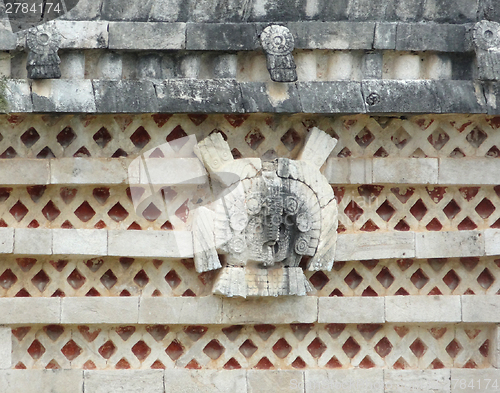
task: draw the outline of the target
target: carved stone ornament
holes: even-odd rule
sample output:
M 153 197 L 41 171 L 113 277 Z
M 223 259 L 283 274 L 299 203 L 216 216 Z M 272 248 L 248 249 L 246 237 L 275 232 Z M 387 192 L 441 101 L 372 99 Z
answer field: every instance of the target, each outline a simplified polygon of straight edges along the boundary
M 278 82 L 295 82 L 297 79 L 296 67 L 292 53 L 294 46 L 294 40 L 292 35 L 288 28 L 278 25 L 272 25 L 265 28 L 260 37 L 262 46 L 266 54 L 268 71 L 272 80 Z
M 57 53 L 61 42 L 61 37 L 56 27 L 46 24 L 30 29 L 27 33 L 27 46 L 29 50 L 27 64 L 28 78 L 33 79 L 54 79 L 62 77 L 59 65 L 61 61 Z
M 319 170 L 338 141 L 315 127 L 309 133 L 307 141 L 297 160 L 279 158 L 272 161 L 262 161 L 257 158 L 233 159 L 230 148 L 219 133 L 215 133 L 200 142 L 195 148 L 195 153 L 203 162 L 210 175 L 212 189 L 221 187 L 226 189 L 210 208 L 202 207 L 195 210 L 193 224 L 193 240 L 195 265 L 198 272 L 221 269 L 214 285 L 213 293 L 231 297 L 297 295 L 304 295 L 312 289 L 299 265 L 303 257 L 309 257 L 308 270 L 331 270 L 334 261 L 337 233 L 337 205 L 331 186 Z M 226 255 L 224 265 L 220 262 L 218 253 Z
M 473 30 L 473 41 L 476 53 L 478 72 L 478 80 L 500 80 L 500 24 L 495 22 L 487 21 L 483 21 L 476 23 L 476 24 Z

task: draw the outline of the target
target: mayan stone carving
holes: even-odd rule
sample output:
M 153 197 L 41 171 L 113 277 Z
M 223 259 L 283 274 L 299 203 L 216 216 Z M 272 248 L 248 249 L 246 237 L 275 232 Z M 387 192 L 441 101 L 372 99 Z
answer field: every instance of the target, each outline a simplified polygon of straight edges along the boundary
M 60 65 L 60 59 L 57 53 L 61 40 L 61 36 L 55 27 L 45 24 L 29 30 L 27 34 L 27 46 L 29 50 L 27 64 L 28 78 L 33 79 L 53 79 L 61 77 Z
M 500 24 L 496 22 L 484 21 L 484 20 L 477 23 L 473 30 L 473 42 L 475 47 L 478 70 L 478 80 L 500 80 Z
M 272 80 L 278 82 L 293 82 L 297 80 L 296 67 L 292 53 L 294 46 L 294 40 L 292 35 L 288 28 L 278 25 L 271 25 L 264 29 L 260 37 L 262 46 L 266 53 L 267 63 L 267 67 Z
M 196 268 L 198 272 L 221 269 L 213 289 L 214 293 L 231 297 L 295 295 L 305 295 L 311 288 L 299 264 L 304 256 L 309 257 L 308 270 L 331 270 L 334 260 L 337 232 L 337 205 L 332 189 L 319 170 L 338 141 L 315 127 L 310 131 L 306 143 L 297 160 L 282 158 L 264 162 L 257 158 L 251 158 L 234 160 L 228 145 L 219 133 L 215 133 L 199 143 L 194 150 L 209 172 L 212 188 L 226 188 L 227 192 L 213 192 L 221 196 L 210 207 L 196 208 L 193 225 L 193 243 Z M 224 267 L 219 259 L 218 252 L 226 255 Z

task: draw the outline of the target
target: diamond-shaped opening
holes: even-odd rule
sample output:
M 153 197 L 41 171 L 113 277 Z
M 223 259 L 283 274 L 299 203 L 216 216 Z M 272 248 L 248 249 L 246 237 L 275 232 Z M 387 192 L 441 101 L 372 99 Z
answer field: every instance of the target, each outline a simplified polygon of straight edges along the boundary
M 18 265 L 21 269 L 23 272 L 27 272 L 36 264 L 37 260 L 34 258 L 17 258 L 16 261 Z
M 411 277 L 411 281 L 415 286 L 418 289 L 420 289 L 426 285 L 429 280 L 428 276 L 420 269 L 418 269 Z
M 402 338 L 408 334 L 410 330 L 409 327 L 405 326 L 395 326 L 394 329 L 398 336 Z
M 391 136 L 391 140 L 395 145 L 398 149 L 403 149 L 406 145 L 411 139 L 411 137 L 402 126 Z
M 53 221 L 59 216 L 61 212 L 60 211 L 55 204 L 51 201 L 49 201 L 42 210 L 42 212 L 45 217 L 48 221 Z
M 346 326 L 345 324 L 327 324 L 325 328 L 332 338 L 335 339 L 339 337 L 341 333 L 345 330 Z
M 25 132 L 24 132 L 20 138 L 23 144 L 28 148 L 32 147 L 40 138 L 40 136 L 38 133 L 35 128 L 31 127 Z
M 477 257 L 464 257 L 459 259 L 461 263 L 467 271 L 471 271 L 474 269 L 475 269 L 479 262 L 479 258 Z
M 427 351 L 427 347 L 418 337 L 410 346 L 410 348 L 413 353 L 417 358 L 421 358 L 425 353 Z
M 125 208 L 118 202 L 108 211 L 108 216 L 117 222 L 120 222 L 127 218 L 129 214 Z
M 334 356 L 325 364 L 325 367 L 332 369 L 338 368 L 342 368 L 342 365 L 338 359 Z
M 95 211 L 87 201 L 84 201 L 74 212 L 75 215 L 83 222 L 87 222 L 95 215 Z
M 43 327 L 43 329 L 46 334 L 51 340 L 55 342 L 64 332 L 64 327 L 59 325 L 47 325 Z
M 104 148 L 112 139 L 112 137 L 108 130 L 104 127 L 102 127 L 93 135 L 93 139 L 100 148 Z
M 136 275 L 134 278 L 134 282 L 139 286 L 141 287 L 145 287 L 148 283 L 149 282 L 149 278 L 145 271 L 144 270 L 140 270 Z
M 486 154 L 486 157 L 496 158 L 500 157 L 500 148 L 499 150 L 497 146 L 492 146 L 488 151 Z
M 161 211 L 151 202 L 143 211 L 142 214 L 145 219 L 151 222 L 153 222 L 161 215 Z
M 383 337 L 375 346 L 375 350 L 380 357 L 384 358 L 391 352 L 393 347 L 391 343 L 388 339 L 387 337 Z
M 446 206 L 443 210 L 443 211 L 445 214 L 449 219 L 453 219 L 461 210 L 460 206 L 457 204 L 455 200 L 451 200 Z
M 60 189 L 60 195 L 65 204 L 67 204 L 71 203 L 76 196 L 77 192 L 77 189 L 73 189 L 66 187 L 64 187 Z
M 300 143 L 301 139 L 299 133 L 292 128 L 291 128 L 282 136 L 281 141 L 289 151 L 291 151 Z
M 259 336 L 263 341 L 267 341 L 267 340 L 272 334 L 275 331 L 276 327 L 272 325 L 262 324 L 258 325 L 254 325 L 255 330 Z
M 365 148 L 371 144 L 375 138 L 375 136 L 365 127 L 355 136 L 355 140 L 358 145 L 363 148 Z
M 393 368 L 397 370 L 401 370 L 408 369 L 409 367 L 408 363 L 405 361 L 403 357 L 401 357 L 393 364 Z
M 28 210 L 24 204 L 23 205 L 21 201 L 18 201 L 9 211 L 16 221 L 19 222 L 23 219 L 28 212 Z
M 283 359 L 284 358 L 289 354 L 292 349 L 292 348 L 285 338 L 281 338 L 273 345 L 272 349 L 276 356 Z
M 382 328 L 382 325 L 378 324 L 359 324 L 358 326 L 357 324 L 357 329 L 364 339 L 368 341 L 372 339 L 377 332 Z
M 178 340 L 173 340 L 166 349 L 165 351 L 168 356 L 174 361 L 178 359 L 183 353 L 184 352 L 184 348 Z
M 12 193 L 12 188 L 1 187 L 0 190 L 0 203 L 3 202 L 5 202 L 10 196 L 11 191 Z
M 267 357 L 262 357 L 264 358 L 261 358 L 254 368 L 256 369 L 265 370 L 274 368 L 274 366 L 269 360 Z
M 143 126 L 141 126 L 131 135 L 130 139 L 135 146 L 140 149 L 141 149 L 147 145 L 151 139 L 150 135 L 148 133 Z
M 14 296 L 17 297 L 31 297 L 31 296 L 27 290 L 23 288 Z
M 112 288 L 117 282 L 117 278 L 111 269 L 109 269 L 101 276 L 100 281 L 104 286 L 108 289 Z
M 396 226 L 394 228 L 395 230 L 400 231 L 408 231 L 410 230 L 410 226 L 404 220 L 400 220 Z
M 188 207 L 188 200 L 186 200 L 175 212 L 175 216 L 179 218 L 181 221 L 186 222 L 189 216 L 189 211 L 190 211 Z
M 22 341 L 27 334 L 31 329 L 31 327 L 27 326 L 23 327 L 15 328 L 12 329 L 12 334 L 16 337 L 18 341 Z
M 456 273 L 454 270 L 450 270 L 443 278 L 443 282 L 452 290 L 453 290 L 458 286 L 460 282 L 460 278 Z
M 77 150 L 73 156 L 76 157 L 91 157 L 91 154 L 85 146 L 82 146 Z
M 68 283 L 76 290 L 82 287 L 86 280 L 84 276 L 76 269 L 74 269 L 67 278 Z
M 17 276 L 13 273 L 11 269 L 6 269 L 0 276 L 0 286 L 7 290 L 8 289 L 18 281 Z
M 35 339 L 30 346 L 27 351 L 30 356 L 35 360 L 39 359 L 45 352 L 45 348 L 39 341 Z
M 36 157 L 39 159 L 46 159 L 55 158 L 55 156 L 51 149 L 47 146 L 46 146 L 38 153 Z
M 50 281 L 50 279 L 48 275 L 43 271 L 45 270 L 40 270 L 32 279 L 31 281 L 36 288 L 41 292 L 44 290 Z
M 229 361 L 224 364 L 223 368 L 224 370 L 228 370 L 241 369 L 241 366 L 235 358 L 230 358 Z
M 448 142 L 450 138 L 446 132 L 440 128 L 437 128 L 428 138 L 428 142 L 437 150 L 441 150 L 444 145 Z
M 183 138 L 188 137 L 186 133 L 180 125 L 178 125 L 172 130 L 166 138 L 166 141 L 170 143 L 174 150 L 178 151 L 187 141 L 188 140 Z M 171 143 L 171 142 L 181 139 L 176 143 Z M 180 146 L 179 143 L 183 143 Z
M 360 229 L 362 231 L 369 232 L 373 232 L 378 230 L 380 228 L 370 219 L 366 221 Z
M 139 361 L 143 361 L 150 355 L 151 351 L 151 349 L 144 341 L 140 340 L 132 347 L 132 351 L 134 355 L 138 358 Z
M 77 136 L 76 134 L 70 126 L 66 127 L 58 134 L 56 138 L 58 143 L 64 148 L 68 147 L 76 138 Z
M 479 187 L 462 187 L 460 188 L 459 189 L 460 193 L 464 199 L 468 201 L 468 202 L 475 198 L 479 191 Z
M 386 150 L 382 147 L 381 147 L 374 153 L 374 157 L 380 158 L 384 158 L 389 156 L 389 155 Z
M 492 285 L 495 280 L 494 276 L 492 275 L 488 269 L 489 268 L 485 268 L 478 277 L 477 281 L 482 288 L 487 289 Z
M 252 150 L 256 150 L 262 143 L 265 139 L 265 136 L 257 129 L 255 129 L 251 131 L 245 136 L 245 140 Z
M 391 286 L 394 281 L 394 277 L 391 273 L 389 269 L 387 267 L 383 267 L 380 272 L 376 277 L 377 279 L 383 287 L 387 289 Z
M 432 328 L 428 329 L 429 333 L 437 340 L 444 336 L 448 329 L 445 327 L 441 328 Z
M 352 200 L 346 207 L 344 211 L 344 212 L 349 219 L 353 222 L 357 221 L 360 218 L 363 213 L 363 209 L 356 204 L 356 202 Z
M 476 127 L 467 135 L 466 139 L 473 147 L 477 148 L 486 140 L 488 136 L 484 131 L 477 127 Z
M 258 349 L 256 345 L 249 339 L 247 339 L 239 348 L 240 352 L 247 358 L 250 358 L 257 350 Z
M 169 271 L 165 277 L 165 279 L 172 289 L 175 289 L 180 284 L 182 280 L 181 279 L 175 270 L 173 270 L 173 269 Z
M 355 289 L 363 280 L 362 276 L 359 275 L 355 269 L 352 269 L 350 273 L 344 278 L 344 280 L 348 286 L 352 289 Z
M 165 337 L 168 334 L 169 330 L 168 326 L 162 325 L 151 325 L 146 327 L 147 332 L 158 342 L 162 341 Z
M 214 339 L 215 340 L 212 340 L 204 347 L 203 352 L 209 357 L 214 360 L 219 358 L 225 350 L 223 346 L 221 345 L 219 341 Z
M 307 365 L 303 359 L 299 356 L 291 363 L 292 367 L 296 369 L 304 369 Z
M 426 187 L 426 190 L 429 196 L 433 201 L 433 202 L 437 204 L 441 201 L 446 193 L 447 189 L 446 187 Z
M 135 333 L 136 329 L 134 326 L 121 326 L 117 328 L 116 327 L 116 332 L 120 337 L 123 341 L 126 341 Z
M 361 362 L 359 364 L 359 368 L 364 369 L 370 369 L 375 367 L 376 366 L 373 362 L 369 356 L 365 356 Z
M 103 358 L 108 359 L 115 353 L 117 349 L 113 342 L 109 340 L 101 346 L 98 350 L 99 353 Z
M 495 207 L 488 198 L 484 198 L 476 207 L 475 209 L 479 216 L 484 219 L 488 218 L 495 210 Z
M 123 149 L 119 148 L 113 153 L 111 157 L 114 158 L 126 157 L 129 155 Z
M 188 118 L 197 126 L 198 126 L 204 122 L 208 117 L 208 115 L 206 114 L 188 114 Z M 225 140 L 227 140 L 226 138 Z
M 35 185 L 37 186 L 33 186 L 27 187 L 27 191 L 32 201 L 36 203 L 43 195 L 45 193 L 46 187 L 45 185 Z
M 410 208 L 410 213 L 419 221 L 425 216 L 427 212 L 427 208 L 421 198 Z
M 327 347 L 319 337 L 317 337 L 308 345 L 307 349 L 311 355 L 315 358 L 318 358 L 326 351 Z
M 461 352 L 462 348 L 462 347 L 458 341 L 454 339 L 446 346 L 446 351 L 450 356 L 450 357 L 454 358 Z
M 96 200 L 99 204 L 104 205 L 108 199 L 110 195 L 110 191 L 109 188 L 105 187 L 101 187 L 93 189 L 93 195 Z
M 488 358 L 489 354 L 489 349 L 490 343 L 489 345 L 489 340 L 486 340 L 479 349 L 479 351 L 483 357 Z
M 344 352 L 348 357 L 352 359 L 360 350 L 360 346 L 353 337 L 349 337 L 346 341 L 342 347 L 342 348 Z
M 237 114 L 231 115 L 227 114 L 229 115 L 224 115 L 224 117 L 228 122 L 231 126 L 236 128 L 241 126 L 249 117 L 249 115 L 247 114 Z
M 415 192 L 415 188 L 409 187 L 405 188 L 391 188 L 391 191 L 394 195 L 400 202 L 405 204 L 411 197 L 414 193 Z
M 61 351 L 66 358 L 70 361 L 74 360 L 75 359 L 81 354 L 82 350 L 73 340 L 69 340 L 61 349 Z
M 193 341 L 197 341 L 205 334 L 208 329 L 207 327 L 203 326 L 192 325 L 184 328 L 184 331 L 187 336 Z
M 344 147 L 337 155 L 337 157 L 342 158 L 350 157 L 352 154 L 350 150 L 346 147 Z
M 473 230 L 477 229 L 477 225 L 468 217 L 465 217 L 460 223 L 457 227 L 460 230 Z
M 426 229 L 429 231 L 440 231 L 443 227 L 439 220 L 436 218 L 434 218 L 426 225 Z
M 454 149 L 449 155 L 450 158 L 461 158 L 465 157 L 465 155 L 458 147 Z
M 229 326 L 222 329 L 222 331 L 225 335 L 230 341 L 235 341 L 238 336 L 243 328 L 243 326 L 241 325 L 231 325 L 233 326 Z
M 378 293 L 370 286 L 369 286 L 362 292 L 362 296 L 370 297 L 374 297 L 378 296 Z
M 17 152 L 11 147 L 9 147 L 0 155 L 0 159 L 9 159 L 14 158 L 17 156 Z
M 309 279 L 311 283 L 317 290 L 321 290 L 330 280 L 327 275 L 323 272 L 322 271 L 318 271 L 312 275 Z
M 122 358 L 116 363 L 115 368 L 118 369 L 130 369 L 131 367 L 129 362 L 124 358 Z
M 392 216 L 394 215 L 395 211 L 395 210 L 389 202 L 387 199 L 376 211 L 379 216 L 385 221 L 389 221 Z

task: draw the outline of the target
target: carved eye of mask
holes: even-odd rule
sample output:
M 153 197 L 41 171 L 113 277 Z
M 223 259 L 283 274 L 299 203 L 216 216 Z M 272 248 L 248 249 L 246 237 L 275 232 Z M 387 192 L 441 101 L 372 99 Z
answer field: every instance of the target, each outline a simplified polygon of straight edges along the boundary
M 236 213 L 231 216 L 230 219 L 230 225 L 233 230 L 237 231 L 241 231 L 245 229 L 247 225 L 247 219 L 246 214 L 239 212 L 241 213 Z
M 311 225 L 308 214 L 306 213 L 300 213 L 297 217 L 296 219 L 297 227 L 301 232 L 306 232 L 310 230 Z
M 258 197 L 254 196 L 247 199 L 246 204 L 249 214 L 255 215 L 259 213 L 261 208 L 260 201 Z
M 305 239 L 301 237 L 302 238 L 298 238 L 295 244 L 295 252 L 298 254 L 303 255 L 308 249 L 308 243 Z
M 285 209 L 286 213 L 291 214 L 296 214 L 298 210 L 298 203 L 297 199 L 293 196 L 287 196 L 285 202 Z

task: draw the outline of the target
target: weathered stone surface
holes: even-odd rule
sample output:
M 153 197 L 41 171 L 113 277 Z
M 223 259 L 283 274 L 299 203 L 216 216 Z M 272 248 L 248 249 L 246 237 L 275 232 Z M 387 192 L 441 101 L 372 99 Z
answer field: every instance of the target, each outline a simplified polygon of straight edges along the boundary
M 2 169 L 0 172 L 0 184 L 5 185 L 30 185 L 35 184 L 42 185 L 50 183 L 50 166 L 48 160 L 30 159 L 17 160 L 7 159 L 2 159 L 0 162 L 0 166 Z
M 5 98 L 5 102 L 0 102 L 0 112 L 12 113 L 21 112 L 33 112 L 33 104 L 31 100 L 30 87 L 28 81 L 22 80 L 7 80 L 5 82 L 3 90 L 0 94 Z
M 475 393 L 479 392 L 490 393 L 498 392 L 498 388 L 500 377 L 500 370 L 496 369 L 469 369 L 462 368 L 458 369 L 451 369 L 451 393 Z
M 487 229 L 484 231 L 485 237 L 485 255 L 500 255 L 500 230 L 496 229 L 493 229 L 489 228 L 491 229 Z
M 485 245 L 484 234 L 479 231 L 456 231 L 452 232 L 438 232 L 416 233 L 416 258 L 439 258 L 454 257 L 481 256 L 485 254 Z
M 0 327 L 0 369 L 9 369 L 13 366 L 12 363 L 12 329 L 9 327 Z M 1 376 L 0 379 L 1 382 Z
M 52 254 L 52 229 L 40 228 L 35 229 L 27 228 L 15 228 L 14 253 L 19 254 L 48 255 Z
M 120 0 L 102 0 L 101 17 L 106 20 L 120 20 L 127 21 L 131 20 L 136 21 L 147 21 L 148 19 L 151 8 L 154 2 L 153 0 L 132 1 L 125 3 Z
M 0 393 L 11 393 L 15 392 L 32 393 L 83 393 L 83 370 L 65 370 L 4 370 L 0 371 Z
M 32 86 L 33 111 L 38 112 L 80 113 L 94 113 L 96 109 L 92 84 L 91 80 L 56 80 L 52 79 L 50 80 L 33 81 Z
M 382 79 L 383 55 L 383 53 L 379 51 L 375 52 L 368 52 L 363 56 L 362 65 L 362 69 L 363 79 Z
M 94 80 L 93 85 L 95 93 L 96 109 L 97 113 L 153 113 L 158 112 L 159 108 L 153 83 L 148 81 L 138 81 L 122 80 L 116 81 Z
M 438 184 L 438 159 L 424 158 L 377 158 L 373 160 L 373 182 L 376 184 L 382 183 L 409 184 Z
M 15 34 L 13 34 L 11 30 L 3 26 L 1 26 L 0 31 L 0 50 L 4 51 L 5 50 L 12 50 L 16 49 L 17 43 L 17 38 Z
M 466 158 L 464 159 L 458 160 L 451 158 L 439 158 L 439 184 L 475 184 L 479 185 L 488 184 L 500 184 L 500 164 L 496 160 L 492 160 L 488 158 L 475 158 L 472 160 Z
M 366 111 L 362 94 L 361 93 L 361 86 L 360 82 L 342 81 L 336 82 L 298 82 L 297 85 L 303 112 L 308 113 L 365 113 Z M 324 99 L 328 96 L 328 100 Z
M 474 296 L 462 295 L 462 318 L 463 322 L 470 322 L 479 323 L 483 322 L 488 323 L 500 323 L 500 299 L 493 295 L 478 295 Z
M 318 297 L 318 307 L 319 311 L 318 318 L 318 323 L 352 323 L 356 324 L 369 323 L 385 323 L 384 299 L 376 297 Z
M 356 392 L 363 393 L 384 393 L 384 378 L 382 369 L 373 369 L 369 370 L 363 369 L 331 370 L 326 370 L 305 370 L 305 392 L 310 393 L 337 392 L 342 393 Z
M 52 23 L 59 31 L 61 35 L 61 42 L 60 47 L 67 49 L 71 48 L 84 49 L 92 49 L 107 48 L 109 39 L 108 34 L 108 29 L 109 23 L 104 21 L 68 21 L 58 20 Z M 84 1 L 83 0 L 79 0 L 79 3 Z
M 98 324 L 135 324 L 138 322 L 139 306 L 139 297 L 70 297 L 62 299 L 61 312 L 61 323 L 66 324 L 87 324 L 91 323 Z
M 12 228 L 0 228 L 0 253 L 3 254 L 8 254 L 13 252 L 14 246 L 14 229 Z
M 330 184 L 373 184 L 373 159 L 353 158 L 338 158 L 332 157 L 327 160 L 326 167 L 323 172 L 325 176 Z
M 141 298 L 140 303 L 139 323 L 144 324 L 218 324 L 221 322 L 222 310 L 222 299 L 213 295 L 208 297 L 157 297 Z
M 464 52 L 466 48 L 466 28 L 462 25 L 456 25 L 428 23 L 427 24 L 399 23 L 397 29 L 396 50 L 428 50 L 444 52 Z
M 371 22 L 332 22 L 328 23 L 320 22 L 291 22 L 286 24 L 294 36 L 295 46 L 301 49 L 324 49 L 347 50 L 372 49 L 374 40 L 375 23 Z
M 450 370 L 441 369 L 443 370 L 386 370 L 384 372 L 385 393 L 397 393 L 406 392 L 425 393 L 429 392 L 438 393 L 449 393 L 451 388 L 450 381 Z
M 238 56 L 235 54 L 222 54 L 215 57 L 213 64 L 213 68 L 214 78 L 227 78 L 234 79 L 237 77 L 238 69 Z
M 304 392 L 304 373 L 301 371 L 295 371 L 281 370 L 277 371 L 265 370 L 249 370 L 247 376 L 248 393 L 274 393 L 297 392 Z
M 160 54 L 151 53 L 147 53 L 139 56 L 137 62 L 137 71 L 139 79 L 162 79 L 161 58 Z
M 126 159 L 115 159 L 117 158 L 104 159 L 80 157 L 70 158 L 63 158 L 55 159 L 50 162 L 50 184 L 122 184 L 128 181 L 127 167 L 130 161 Z
M 389 233 L 352 234 L 344 234 L 338 238 L 336 256 L 335 260 L 340 261 L 363 260 L 383 258 L 410 258 L 415 257 L 415 241 L 413 233 L 404 233 L 393 232 Z
M 230 23 L 188 23 L 186 33 L 186 50 L 255 50 L 260 47 L 255 24 L 250 24 L 240 23 L 236 24 Z
M 306 296 L 301 298 L 289 297 L 271 298 L 249 299 L 239 299 L 223 298 L 223 308 L 222 323 L 234 324 L 241 323 L 311 323 L 316 321 L 318 313 L 317 304 L 317 298 Z M 266 310 L 265 314 L 261 310 Z
M 57 324 L 61 322 L 61 298 L 45 298 L 37 297 L 23 298 L 16 297 L 12 298 L 0 298 L 0 324 L 6 325 L 25 324 Z
M 77 21 L 81 20 L 86 21 L 93 20 L 97 19 L 100 15 L 102 6 L 102 0 L 78 0 L 76 6 L 67 13 L 57 19 L 64 20 Z
M 73 50 L 66 51 L 60 51 L 61 65 L 60 64 L 61 71 L 61 78 L 66 79 L 85 79 L 85 56 L 83 51 Z
M 397 23 L 386 23 L 380 22 L 376 24 L 375 29 L 375 33 L 373 45 L 373 49 L 386 50 L 396 50 L 396 37 Z
M 165 372 L 165 393 L 190 393 L 194 392 L 201 393 L 228 393 L 241 392 L 243 393 L 247 391 L 247 385 L 246 370 L 197 370 L 175 369 L 167 369 Z
M 385 299 L 385 317 L 387 322 L 402 322 L 406 323 L 421 322 L 430 322 L 434 323 L 441 322 L 459 322 L 462 320 L 461 313 L 461 300 L 460 296 L 387 296 Z
M 164 393 L 164 370 L 122 370 L 100 371 L 86 371 L 84 373 L 84 392 L 101 393 Z
M 64 229 L 53 229 L 53 254 L 62 255 L 71 255 L 102 256 L 107 255 L 107 234 L 105 231 L 97 229 L 74 229 L 70 230 Z
M 495 81 L 490 82 L 484 82 L 483 87 L 484 85 L 484 94 L 486 98 L 487 106 L 487 113 L 491 115 L 500 115 L 500 83 Z
M 186 38 L 186 23 L 159 23 L 150 22 L 146 23 L 138 22 L 113 22 L 109 24 L 109 49 L 120 49 L 124 50 L 128 49 L 145 50 L 163 50 L 184 49 Z M 121 4 L 126 8 L 125 2 Z
M 238 85 L 235 81 L 227 80 L 169 80 L 159 84 L 155 84 L 159 108 L 159 112 L 176 113 L 238 113 L 243 112 L 243 105 L 241 96 L 241 92 Z
M 250 113 L 266 112 L 289 113 L 293 113 L 302 112 L 301 104 L 299 98 L 297 87 L 295 84 L 280 84 L 272 82 L 268 83 L 258 82 L 242 82 L 240 85 L 245 112 Z

